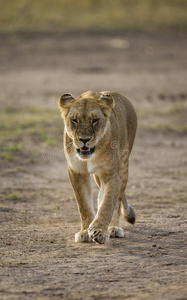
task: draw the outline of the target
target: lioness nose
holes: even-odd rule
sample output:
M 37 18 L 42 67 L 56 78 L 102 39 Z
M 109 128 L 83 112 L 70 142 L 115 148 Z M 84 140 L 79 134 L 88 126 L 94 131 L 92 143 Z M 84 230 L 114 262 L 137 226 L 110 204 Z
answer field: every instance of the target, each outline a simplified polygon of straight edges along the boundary
M 90 138 L 79 138 L 79 140 L 85 144 L 92 139 Z

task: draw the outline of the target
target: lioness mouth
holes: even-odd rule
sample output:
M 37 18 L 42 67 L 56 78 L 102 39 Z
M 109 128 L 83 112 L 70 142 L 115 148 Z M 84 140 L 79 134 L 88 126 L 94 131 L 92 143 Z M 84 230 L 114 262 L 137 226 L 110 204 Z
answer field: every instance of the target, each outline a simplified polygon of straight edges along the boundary
M 78 154 L 81 156 L 85 156 L 85 157 L 90 155 L 94 153 L 95 149 L 95 145 L 93 148 L 89 148 L 85 146 L 84 147 L 77 149 Z

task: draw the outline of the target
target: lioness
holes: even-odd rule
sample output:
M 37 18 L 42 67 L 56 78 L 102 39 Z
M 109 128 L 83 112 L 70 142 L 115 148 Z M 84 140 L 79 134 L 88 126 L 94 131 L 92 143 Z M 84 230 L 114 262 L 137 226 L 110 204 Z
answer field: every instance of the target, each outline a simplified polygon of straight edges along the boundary
M 126 202 L 125 192 L 128 176 L 128 160 L 133 144 L 136 132 L 137 124 L 137 117 L 134 108 L 128 99 L 115 92 L 100 92 L 96 93 L 89 91 L 84 93 L 76 99 L 69 93 L 63 94 L 59 99 L 58 104 L 62 113 L 62 117 L 65 125 L 64 132 L 64 149 L 67 160 L 69 177 L 73 188 L 81 218 L 81 231 L 75 234 L 75 242 L 88 242 L 93 241 L 100 244 L 105 244 L 109 241 L 109 237 L 124 237 L 124 233 L 120 221 L 121 207 L 124 217 L 129 223 L 134 224 L 135 220 L 135 214 L 133 208 Z M 96 215 L 93 206 L 91 188 L 91 179 L 90 174 L 93 174 L 95 181 L 99 188 L 98 201 L 98 209 Z

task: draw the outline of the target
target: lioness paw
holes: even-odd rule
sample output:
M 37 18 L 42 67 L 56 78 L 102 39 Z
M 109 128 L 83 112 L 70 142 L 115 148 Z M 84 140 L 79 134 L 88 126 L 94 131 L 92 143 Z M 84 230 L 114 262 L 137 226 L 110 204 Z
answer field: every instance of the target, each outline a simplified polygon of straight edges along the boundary
M 93 242 L 100 244 L 107 244 L 109 241 L 109 236 L 108 231 L 104 231 L 103 229 L 99 228 L 100 226 L 99 222 L 95 221 L 94 221 L 90 224 L 90 228 L 89 226 L 88 231 L 89 235 Z
M 119 238 L 123 238 L 124 236 L 124 232 L 122 228 L 120 227 L 115 226 L 111 226 L 110 228 L 109 226 L 109 233 L 110 237 L 116 238 L 115 237 Z
M 85 231 L 81 231 L 75 234 L 75 242 L 80 243 L 91 242 L 91 239 L 88 233 L 88 230 L 83 230 Z
M 93 242 L 100 244 L 107 244 L 109 241 L 109 235 L 108 233 L 104 233 L 101 229 L 93 228 L 93 230 L 89 231 L 90 238 L 91 238 Z

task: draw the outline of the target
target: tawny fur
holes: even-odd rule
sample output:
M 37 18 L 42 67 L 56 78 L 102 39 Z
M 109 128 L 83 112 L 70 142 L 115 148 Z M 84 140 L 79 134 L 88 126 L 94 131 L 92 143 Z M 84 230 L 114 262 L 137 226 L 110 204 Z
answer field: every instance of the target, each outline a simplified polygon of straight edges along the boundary
M 135 213 L 131 206 L 127 204 L 125 193 L 128 177 L 128 166 L 129 156 L 132 149 L 137 127 L 137 119 L 135 111 L 130 101 L 126 98 L 115 92 L 102 92 L 96 93 L 88 91 L 75 100 L 71 94 L 63 94 L 60 98 L 58 103 L 63 117 L 65 126 L 64 133 L 64 148 L 68 166 L 69 177 L 73 188 L 81 218 L 81 231 L 75 235 L 75 242 L 88 242 L 92 240 L 97 243 L 107 243 L 110 237 L 122 237 L 124 236 L 120 221 L 120 216 L 122 212 L 126 220 L 132 224 L 135 222 Z M 96 182 L 99 188 L 98 203 L 98 212 L 95 214 L 93 206 L 90 174 L 93 174 Z M 77 154 L 77 149 L 81 149 L 84 145 L 80 138 L 91 138 L 86 144 L 87 148 L 95 149 L 94 153 L 84 160 Z

